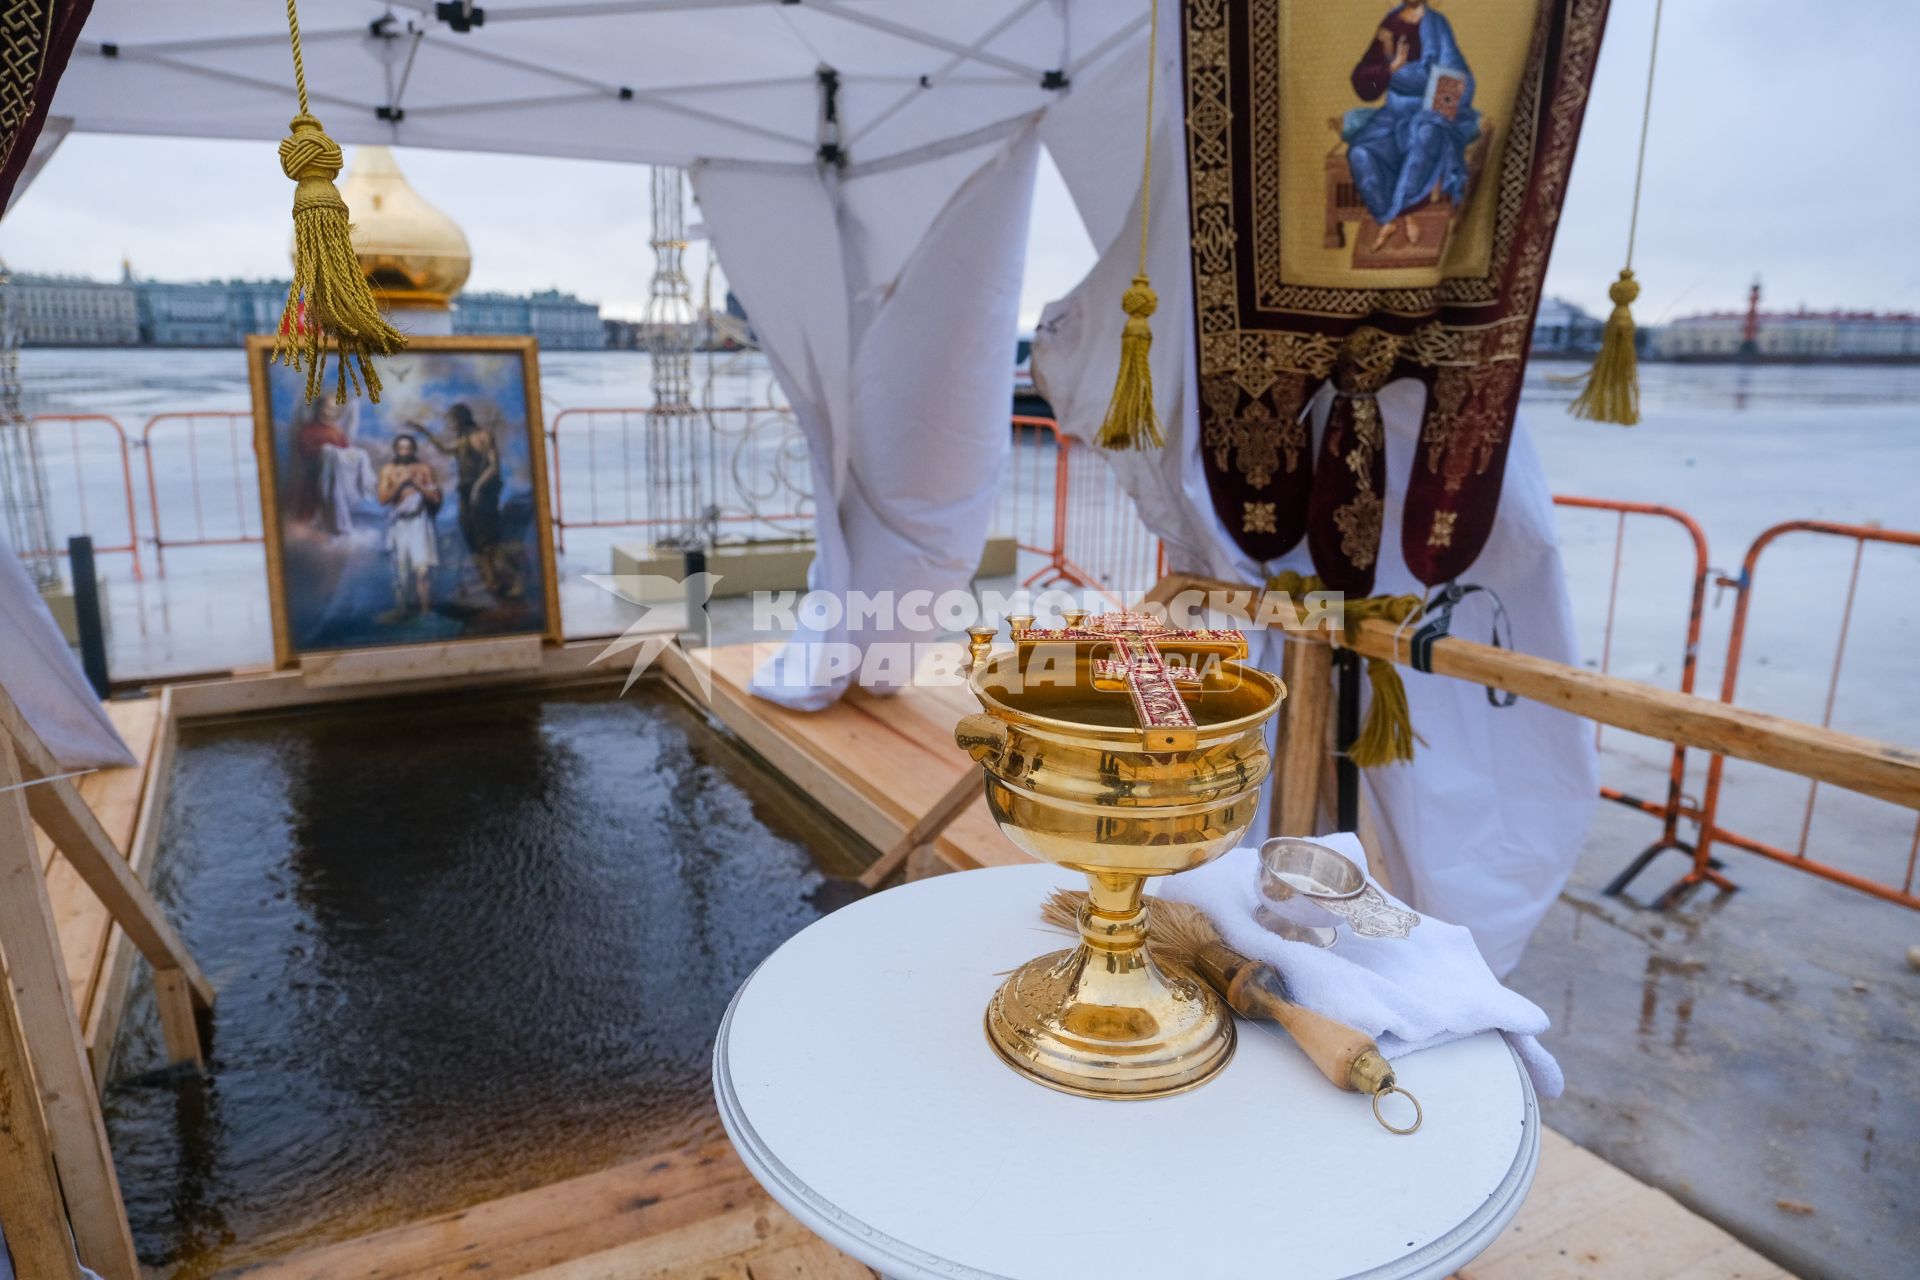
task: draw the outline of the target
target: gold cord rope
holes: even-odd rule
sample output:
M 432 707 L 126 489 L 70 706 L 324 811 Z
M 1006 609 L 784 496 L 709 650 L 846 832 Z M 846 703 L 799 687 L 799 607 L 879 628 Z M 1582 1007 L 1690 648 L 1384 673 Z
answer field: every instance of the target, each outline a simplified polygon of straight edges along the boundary
M 1625 265 L 1608 291 L 1614 306 L 1604 326 L 1601 345 L 1583 388 L 1569 406 L 1569 413 L 1577 417 L 1623 425 L 1635 425 L 1639 420 L 1639 395 L 1634 321 L 1630 309 L 1641 290 L 1632 268 L 1644 174 L 1644 164 L 1650 122 L 1663 0 L 1656 0 L 1632 198 Z
M 1147 274 L 1154 115 L 1154 103 L 1157 74 L 1158 0 L 1152 0 L 1150 8 L 1149 60 L 1146 88 L 1146 122 L 1141 193 L 1140 248 L 1138 262 L 1138 274 L 1143 277 Z
M 1164 441 L 1154 399 L 1150 359 L 1152 337 L 1149 319 L 1157 309 L 1157 298 L 1147 274 L 1151 194 L 1151 160 L 1154 137 L 1154 95 L 1157 66 L 1159 0 L 1151 0 L 1144 153 L 1141 190 L 1140 245 L 1137 271 L 1122 297 L 1122 309 L 1128 317 L 1123 328 L 1120 359 L 1115 388 L 1095 442 L 1108 449 L 1161 447 Z
M 1629 235 L 1624 266 L 1631 271 L 1637 237 L 1637 222 L 1641 199 L 1646 149 L 1650 126 L 1651 105 L 1653 97 L 1659 31 L 1664 0 L 1656 0 L 1642 118 L 1637 153 L 1635 177 L 1630 213 Z
M 306 374 L 306 397 L 310 402 L 320 395 L 328 349 L 337 350 L 336 401 L 346 402 L 349 384 L 377 403 L 382 385 L 369 356 L 391 354 L 404 348 L 407 340 L 382 317 L 352 246 L 348 209 L 333 181 L 344 164 L 340 148 L 311 113 L 295 0 L 286 0 L 298 111 L 278 149 L 283 172 L 297 184 L 293 205 L 295 233 L 293 274 L 275 345 L 274 359 Z

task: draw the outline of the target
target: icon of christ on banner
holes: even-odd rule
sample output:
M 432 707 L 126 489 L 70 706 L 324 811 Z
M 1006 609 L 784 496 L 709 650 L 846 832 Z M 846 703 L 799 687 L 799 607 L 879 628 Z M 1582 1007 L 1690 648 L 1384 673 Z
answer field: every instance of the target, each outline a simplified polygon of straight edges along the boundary
M 1397 506 L 1401 560 L 1427 586 L 1455 580 L 1472 565 L 1492 529 L 1528 344 L 1597 58 L 1609 0 L 1181 0 L 1200 447 L 1213 509 L 1243 553 L 1271 563 L 1306 541 L 1316 574 L 1332 589 L 1371 594 L 1383 535 Z M 1401 378 L 1424 384 L 1418 444 L 1401 475 L 1387 476 L 1379 392 Z
M 1383 18 L 1350 77 L 1354 93 L 1364 102 L 1381 104 L 1346 111 L 1340 130 L 1354 187 L 1377 228 L 1366 242 L 1366 255 L 1380 255 L 1398 235 L 1411 249 L 1445 234 L 1453 209 L 1465 204 L 1471 183 L 1467 150 L 1480 133 L 1480 114 L 1473 106 L 1475 80 L 1448 19 L 1426 1 L 1400 4 Z M 1438 220 L 1415 216 L 1420 209 L 1438 209 Z

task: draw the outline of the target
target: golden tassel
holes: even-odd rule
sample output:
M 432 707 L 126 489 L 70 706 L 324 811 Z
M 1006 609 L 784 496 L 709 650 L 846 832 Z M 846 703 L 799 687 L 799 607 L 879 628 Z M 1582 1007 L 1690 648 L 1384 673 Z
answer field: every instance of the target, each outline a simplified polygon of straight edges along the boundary
M 392 354 L 406 347 L 406 338 L 382 317 L 352 247 L 348 208 L 333 182 L 343 165 L 341 149 L 309 111 L 295 0 L 287 1 L 299 109 L 278 149 L 283 171 L 297 184 L 293 207 L 295 233 L 293 277 L 276 341 L 274 358 L 290 368 L 307 370 L 306 399 L 319 398 L 328 346 L 338 352 L 336 401 L 345 403 L 350 379 L 357 394 L 363 386 L 370 401 L 378 402 L 382 383 L 368 356 Z
M 1162 447 L 1164 440 L 1154 402 L 1150 355 L 1152 335 L 1148 319 L 1157 309 L 1157 297 L 1146 275 L 1138 274 L 1123 295 L 1122 306 L 1128 316 L 1122 333 L 1120 365 L 1115 390 L 1096 441 L 1101 447 L 1110 449 Z
M 1629 308 L 1641 290 L 1632 270 L 1643 179 L 1663 0 L 1656 0 L 1635 178 L 1630 209 L 1630 225 L 1624 267 L 1608 291 L 1614 306 L 1604 327 L 1601 346 L 1581 392 L 1569 406 L 1569 414 L 1579 418 L 1630 426 L 1639 422 L 1639 393 L 1634 322 Z
M 1639 395 L 1635 327 L 1630 307 L 1641 289 L 1631 269 L 1624 269 L 1609 291 L 1614 307 L 1605 325 L 1601 347 L 1583 388 L 1568 409 L 1571 414 L 1582 419 L 1634 426 L 1639 420 Z
M 1409 700 L 1396 664 L 1386 658 L 1366 658 L 1371 694 L 1365 720 L 1347 755 L 1358 767 L 1368 768 L 1413 760 L 1415 742 L 1424 742 L 1411 726 Z M 1343 602 L 1341 643 L 1345 648 L 1345 633 L 1367 619 L 1380 618 L 1400 625 L 1419 615 L 1424 605 L 1420 597 L 1413 595 L 1380 595 Z M 1326 589 L 1320 578 L 1288 570 L 1274 576 L 1268 583 L 1269 590 L 1282 592 L 1296 600 L 1305 594 Z
M 1349 758 L 1359 767 L 1368 768 L 1411 761 L 1414 757 L 1414 744 L 1417 738 L 1410 723 L 1410 709 L 1404 683 L 1394 663 L 1385 659 L 1370 657 L 1366 660 L 1371 693 L 1366 719 L 1348 752 Z
M 1396 664 L 1388 659 L 1367 657 L 1367 672 L 1372 692 L 1364 722 L 1347 755 L 1359 767 L 1367 768 L 1412 761 L 1417 737 L 1410 722 L 1410 708 L 1404 684 Z M 1366 619 L 1377 618 L 1401 624 L 1417 616 L 1422 608 L 1421 598 L 1413 595 L 1388 596 L 1382 595 L 1345 603 L 1343 629 L 1355 627 Z
M 1095 442 L 1102 447 L 1112 450 L 1158 448 L 1165 443 L 1155 404 L 1150 358 L 1152 336 L 1149 319 L 1157 309 L 1157 296 L 1150 283 L 1147 270 L 1151 172 L 1154 117 L 1153 100 L 1157 64 L 1158 0 L 1151 5 L 1147 94 L 1145 161 L 1143 165 L 1139 267 L 1121 302 L 1127 317 L 1121 339 L 1121 355 L 1114 393 Z

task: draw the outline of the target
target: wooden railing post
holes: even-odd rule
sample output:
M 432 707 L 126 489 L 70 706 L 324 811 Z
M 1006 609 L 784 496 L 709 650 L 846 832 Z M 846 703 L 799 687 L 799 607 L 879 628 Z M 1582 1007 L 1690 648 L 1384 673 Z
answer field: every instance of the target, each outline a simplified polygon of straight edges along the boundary
M 4 955 L 0 953 L 0 1168 L 7 1172 L 0 1180 L 0 1221 L 16 1275 L 45 1276 L 53 1280 L 77 1280 L 79 1273 L 71 1244 L 54 1163 L 50 1137 L 25 1038 L 19 1024 Z
M 1333 703 L 1333 653 L 1329 645 L 1289 641 L 1284 649 L 1283 678 L 1287 689 L 1272 817 L 1272 835 L 1308 837 L 1319 834 L 1317 816 L 1321 792 L 1321 778 L 1329 757 L 1328 731 Z
M 171 1062 L 201 1065 L 203 1058 L 196 1014 L 212 1009 L 213 989 L 172 926 L 70 781 L 57 777 L 61 770 L 5 690 L 0 688 L 0 738 L 9 739 L 24 777 L 37 783 L 25 793 L 32 818 L 107 909 L 115 921 L 154 968 L 163 1031 Z
M 139 1280 L 139 1270 L 65 966 L 61 953 L 23 786 L 26 781 L 10 735 L 0 732 L 0 951 L 4 951 L 10 994 L 24 1045 L 28 1046 L 55 1167 L 81 1261 L 108 1280 Z M 14 1010 L 0 1010 L 9 1019 Z

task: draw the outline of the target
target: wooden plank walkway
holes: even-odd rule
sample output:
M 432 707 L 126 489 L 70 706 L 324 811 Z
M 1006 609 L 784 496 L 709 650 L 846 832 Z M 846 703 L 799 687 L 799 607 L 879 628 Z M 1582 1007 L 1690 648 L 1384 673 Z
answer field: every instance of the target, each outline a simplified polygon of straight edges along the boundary
M 48 892 L 75 1001 L 97 1078 L 103 1073 L 102 1058 L 118 1025 L 118 1009 L 105 1006 L 122 1002 L 125 974 L 114 975 L 111 953 L 127 949 L 105 906 L 42 832 L 38 844 L 46 870 Z M 149 783 L 169 732 L 163 724 L 160 697 L 106 702 L 105 710 L 137 759 L 134 766 L 98 770 L 74 780 L 76 788 L 122 856 L 133 858 L 142 815 L 148 810 Z M 135 857 L 137 872 L 146 870 Z
M 541 1280 L 873 1280 L 874 1273 L 819 1241 L 761 1191 L 725 1141 L 644 1160 L 226 1274 L 254 1280 L 446 1280 L 481 1274 L 496 1280 L 537 1277 Z
M 725 1143 L 630 1164 L 227 1274 L 229 1280 L 444 1280 L 479 1274 L 505 1280 L 872 1280 L 875 1273 L 812 1236 L 759 1189 Z M 1458 1280 L 1792 1280 L 1788 1273 L 1759 1257 L 1723 1231 L 1549 1130 L 1536 1187 L 1511 1227 L 1484 1255 L 1458 1273 Z
M 962 773 L 978 768 L 954 743 L 953 730 L 959 717 L 979 707 L 964 685 L 913 687 L 882 698 L 855 687 L 835 705 L 818 712 L 792 711 L 752 695 L 750 685 L 756 658 L 755 645 L 742 644 L 697 650 L 662 661 L 670 677 L 700 701 L 697 683 L 703 676 L 711 679 L 711 712 L 749 747 L 878 849 L 886 849 L 949 790 Z M 949 827 L 934 849 L 950 867 L 961 869 L 1028 861 L 997 828 L 983 804 L 970 805 Z

